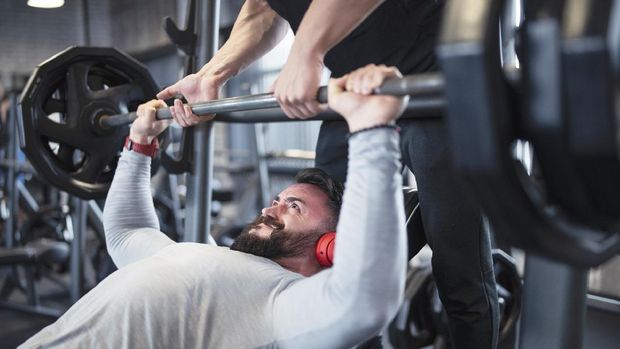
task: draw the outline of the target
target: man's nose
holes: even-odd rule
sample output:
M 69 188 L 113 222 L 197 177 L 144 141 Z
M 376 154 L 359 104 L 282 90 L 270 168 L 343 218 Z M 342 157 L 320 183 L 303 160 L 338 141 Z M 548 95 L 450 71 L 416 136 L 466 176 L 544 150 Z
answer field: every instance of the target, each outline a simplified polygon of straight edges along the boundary
M 281 205 L 274 205 L 276 206 L 272 206 L 263 208 L 261 212 L 263 216 L 268 216 L 274 219 L 277 219 L 278 216 L 280 211 Z

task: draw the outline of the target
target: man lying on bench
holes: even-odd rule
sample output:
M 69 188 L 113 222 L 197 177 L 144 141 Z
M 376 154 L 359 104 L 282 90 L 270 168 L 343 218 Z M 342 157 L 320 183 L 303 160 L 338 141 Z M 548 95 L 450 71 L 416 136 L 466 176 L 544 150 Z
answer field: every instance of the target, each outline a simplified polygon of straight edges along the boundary
M 394 122 L 404 109 L 406 98 L 357 94 L 349 91 L 370 91 L 384 80 L 400 73 L 393 68 L 370 65 L 329 83 L 329 106 L 345 117 L 350 130 L 347 186 L 342 199 L 340 186 L 318 169 L 302 170 L 295 183 L 282 191 L 230 248 L 194 243 L 176 243 L 160 232 L 150 190 L 150 144 L 169 124 L 155 120 L 155 109 L 166 105 L 161 101 L 152 101 L 140 106 L 130 133 L 130 149 L 123 150 L 104 211 L 104 222 L 109 253 L 119 268 L 68 310 L 60 319 L 31 338 L 20 347 L 94 348 L 241 348 L 274 347 L 303 348 L 350 348 L 377 334 L 394 316 L 403 297 L 407 250 L 400 168 L 399 136 Z M 326 232 L 337 231 L 334 243 Z

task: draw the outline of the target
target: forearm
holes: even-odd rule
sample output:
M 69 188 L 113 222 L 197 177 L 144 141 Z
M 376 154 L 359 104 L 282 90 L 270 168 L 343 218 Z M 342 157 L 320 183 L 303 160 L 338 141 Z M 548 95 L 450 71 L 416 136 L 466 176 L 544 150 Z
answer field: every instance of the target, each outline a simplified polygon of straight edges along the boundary
M 276 46 L 284 37 L 288 28 L 287 22 L 271 9 L 265 0 L 246 0 L 236 20 L 229 38 L 226 42 L 208 63 L 198 73 L 210 77 L 221 85 Z
M 327 52 L 345 38 L 349 34 L 375 9 L 385 0 L 314 0 L 308 9 L 297 31 L 293 47 L 292 52 L 314 57 L 322 59 Z
M 103 213 L 103 220 L 108 251 L 119 267 L 135 260 L 153 253 L 163 246 L 173 242 L 159 231 L 159 224 L 153 202 L 150 185 L 151 158 L 131 151 L 124 150 L 119 161 L 106 201 Z

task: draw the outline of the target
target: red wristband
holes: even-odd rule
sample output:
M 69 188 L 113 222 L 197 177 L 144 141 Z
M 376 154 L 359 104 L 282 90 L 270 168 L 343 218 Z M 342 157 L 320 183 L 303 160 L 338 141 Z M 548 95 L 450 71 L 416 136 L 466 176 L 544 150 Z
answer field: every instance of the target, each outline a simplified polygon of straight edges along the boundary
M 131 140 L 127 135 L 124 147 L 129 150 L 154 158 L 156 155 L 159 148 L 159 142 L 157 137 L 154 137 L 150 144 L 143 144 L 137 143 Z

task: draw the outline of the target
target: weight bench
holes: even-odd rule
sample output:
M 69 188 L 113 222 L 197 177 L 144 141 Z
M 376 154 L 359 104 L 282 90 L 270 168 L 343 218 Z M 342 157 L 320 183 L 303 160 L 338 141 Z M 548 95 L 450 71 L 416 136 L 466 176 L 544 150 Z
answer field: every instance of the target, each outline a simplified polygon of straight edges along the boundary
M 57 318 L 62 314 L 62 311 L 40 305 L 39 297 L 36 290 L 35 275 L 37 265 L 44 263 L 47 264 L 60 263 L 68 259 L 70 252 L 68 244 L 58 241 L 42 238 L 31 242 L 24 246 L 8 248 L 4 247 L 0 247 L 0 267 L 8 266 L 10 267 L 23 266 L 25 270 L 26 283 L 25 287 L 27 300 L 27 304 L 22 304 L 6 301 L 15 286 L 22 288 L 17 275 L 17 270 L 13 269 L 12 273 L 5 280 L 5 282 L 0 290 L 0 308 L 4 308 Z

